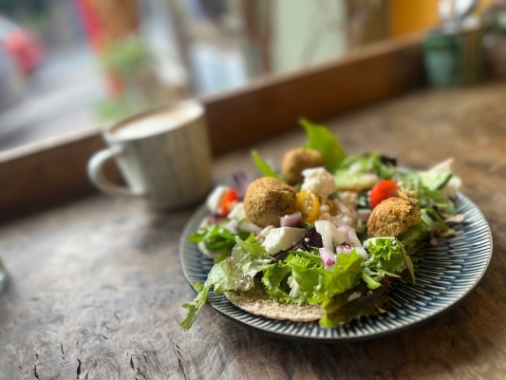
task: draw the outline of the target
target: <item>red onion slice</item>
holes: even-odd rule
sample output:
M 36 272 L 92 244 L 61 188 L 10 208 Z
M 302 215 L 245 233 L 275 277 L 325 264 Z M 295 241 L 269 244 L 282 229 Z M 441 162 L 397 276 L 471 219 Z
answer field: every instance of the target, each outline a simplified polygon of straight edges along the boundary
M 300 211 L 296 211 L 295 213 L 281 217 L 280 219 L 280 223 L 281 227 L 295 227 L 301 222 L 302 216 Z
M 351 253 L 352 248 L 350 246 L 344 245 L 346 246 L 337 246 L 336 249 L 336 253 L 337 255 L 342 254 L 347 254 Z
M 338 227 L 338 230 L 345 234 L 346 238 L 346 243 L 353 247 L 362 247 L 362 245 L 356 234 L 356 233 L 355 229 L 349 226 L 345 225 Z
M 336 255 L 325 248 L 319 248 L 319 253 L 321 258 L 324 265 L 325 266 L 327 267 L 332 265 L 335 264 L 335 257 Z
M 360 220 L 364 222 L 367 222 L 372 211 L 371 209 L 358 209 L 357 212 L 357 214 Z
M 226 226 L 226 229 L 231 232 L 236 232 L 239 226 L 239 224 L 237 220 L 233 219 L 231 219 Z

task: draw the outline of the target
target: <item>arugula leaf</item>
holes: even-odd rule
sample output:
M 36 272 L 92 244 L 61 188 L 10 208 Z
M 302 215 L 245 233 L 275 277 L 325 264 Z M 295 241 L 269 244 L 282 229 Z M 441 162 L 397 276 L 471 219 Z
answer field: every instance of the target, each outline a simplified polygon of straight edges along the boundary
M 314 149 L 320 152 L 323 156 L 325 160 L 327 171 L 333 172 L 340 167 L 339 165 L 346 155 L 341 145 L 335 136 L 330 132 L 328 128 L 322 125 L 314 124 L 307 120 L 303 119 L 299 121 L 305 129 L 309 140 L 305 147 Z
M 418 202 L 421 207 L 427 208 L 435 206 L 444 213 L 452 215 L 456 214 L 455 206 L 453 201 L 444 195 L 441 191 L 437 190 L 430 190 L 426 187 L 422 186 L 417 193 Z
M 270 177 L 275 178 L 279 180 L 283 180 L 281 176 L 272 169 L 268 163 L 261 158 L 255 150 L 251 150 L 251 154 L 257 168 L 261 171 L 263 177 Z
M 435 219 L 439 225 L 439 230 L 444 233 L 445 232 L 447 232 L 449 228 L 447 224 L 444 221 L 436 210 L 432 208 L 428 208 L 424 210 L 428 213 L 426 214 L 430 215 L 433 219 Z
M 204 285 L 199 283 L 194 286 L 199 293 L 193 301 L 181 305 L 188 310 L 187 316 L 180 324 L 186 331 L 191 328 L 207 299 L 210 289 L 214 287 L 214 294 L 218 295 L 230 290 L 242 291 L 246 291 L 250 289 L 254 286 L 254 277 L 261 271 L 263 266 L 271 260 L 264 258 L 258 258 L 248 254 L 245 250 L 238 245 L 233 248 L 231 256 L 213 266 Z

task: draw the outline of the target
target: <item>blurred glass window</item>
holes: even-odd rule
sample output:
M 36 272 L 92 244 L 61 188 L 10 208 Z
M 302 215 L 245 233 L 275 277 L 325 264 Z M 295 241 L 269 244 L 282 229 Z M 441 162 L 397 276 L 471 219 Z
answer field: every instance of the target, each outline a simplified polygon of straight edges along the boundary
M 51 137 L 118 119 L 154 106 L 190 97 L 211 94 L 245 85 L 255 78 L 298 70 L 342 56 L 349 51 L 390 37 L 391 33 L 402 34 L 403 26 L 393 27 L 390 20 L 401 20 L 400 13 L 410 11 L 402 1 L 371 0 L 93 0 L 0 0 L 0 36 L 21 29 L 26 35 L 25 47 L 19 49 L 16 62 L 32 62 L 31 70 L 19 66 L 8 85 L 0 83 L 2 103 L 0 110 L 0 152 Z M 422 18 L 434 10 L 435 0 L 416 2 Z

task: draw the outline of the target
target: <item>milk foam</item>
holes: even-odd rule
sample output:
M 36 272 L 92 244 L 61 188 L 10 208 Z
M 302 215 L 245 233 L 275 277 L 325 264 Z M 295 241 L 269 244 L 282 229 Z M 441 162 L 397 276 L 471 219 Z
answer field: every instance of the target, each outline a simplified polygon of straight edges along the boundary
M 115 136 L 128 139 L 146 137 L 175 129 L 194 119 L 200 114 L 201 110 L 200 106 L 194 103 L 187 102 L 181 103 L 169 109 L 163 110 L 159 112 L 140 117 L 128 122 L 118 125 L 111 129 L 110 133 Z

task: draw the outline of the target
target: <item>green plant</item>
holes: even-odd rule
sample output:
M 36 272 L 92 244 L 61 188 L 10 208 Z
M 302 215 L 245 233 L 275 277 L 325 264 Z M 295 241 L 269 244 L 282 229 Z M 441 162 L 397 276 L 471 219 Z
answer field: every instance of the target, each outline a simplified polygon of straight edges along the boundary
M 124 80 L 127 81 L 151 64 L 152 60 L 151 54 L 146 44 L 142 38 L 134 35 L 122 40 L 110 42 L 104 52 L 102 58 L 103 64 L 106 70 L 114 73 Z

